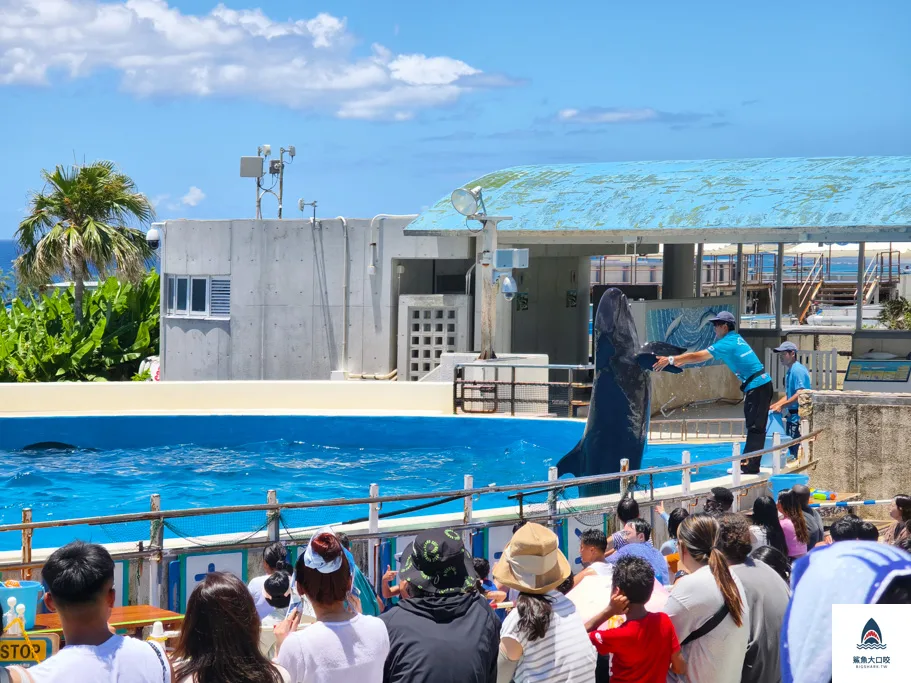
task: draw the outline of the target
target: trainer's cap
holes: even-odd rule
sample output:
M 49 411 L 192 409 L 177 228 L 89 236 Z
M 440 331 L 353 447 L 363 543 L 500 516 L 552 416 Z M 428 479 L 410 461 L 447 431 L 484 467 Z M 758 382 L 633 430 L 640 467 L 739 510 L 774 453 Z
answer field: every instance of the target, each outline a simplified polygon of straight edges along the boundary
M 798 352 L 798 347 L 792 342 L 786 341 L 776 348 L 772 349 L 775 353 L 779 353 L 787 351 Z
M 731 312 L 727 311 L 719 311 L 714 317 L 710 319 L 710 322 L 714 324 L 717 323 L 726 323 L 732 325 L 736 325 L 736 320 L 734 316 Z

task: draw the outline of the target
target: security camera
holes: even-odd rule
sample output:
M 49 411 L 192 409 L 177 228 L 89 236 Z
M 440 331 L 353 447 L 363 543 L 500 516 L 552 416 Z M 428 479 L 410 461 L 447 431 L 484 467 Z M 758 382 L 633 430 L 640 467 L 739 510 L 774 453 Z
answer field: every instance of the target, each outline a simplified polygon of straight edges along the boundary
M 500 288 L 505 300 L 510 301 L 514 299 L 517 293 L 517 286 L 515 281 L 510 275 L 503 275 L 500 280 Z
M 146 241 L 149 246 L 152 250 L 157 250 L 160 245 L 160 230 L 156 227 L 150 228 L 146 234 Z

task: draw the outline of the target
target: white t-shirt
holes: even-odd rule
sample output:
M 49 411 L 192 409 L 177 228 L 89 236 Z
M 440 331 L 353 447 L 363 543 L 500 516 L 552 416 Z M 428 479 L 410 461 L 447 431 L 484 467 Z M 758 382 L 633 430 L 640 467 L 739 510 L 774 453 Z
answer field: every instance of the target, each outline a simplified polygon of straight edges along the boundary
M 264 575 L 253 578 L 248 584 L 248 588 L 253 598 L 260 619 L 263 619 L 273 612 L 274 608 L 268 604 L 264 590 L 264 585 L 269 575 Z
M 752 549 L 754 550 L 760 547 L 769 545 L 768 540 L 767 532 L 765 528 L 757 525 L 752 525 L 749 527 Z
M 292 683 L 382 683 L 384 664 L 390 648 L 388 633 L 384 622 L 376 617 L 358 614 L 348 620 L 340 622 L 315 622 L 302 631 L 291 634 L 281 647 L 276 662 L 289 672 Z
M 67 646 L 40 664 L 26 670 L 19 669 L 26 681 L 30 679 L 36 683 L 171 683 L 170 669 L 163 653 L 152 643 L 113 634 L 109 639 L 99 646 L 79 645 Z
M 604 561 L 596 561 L 588 565 L 587 569 L 591 569 L 594 574 L 600 576 L 612 577 L 613 571 L 613 566 Z
M 562 594 L 551 590 L 547 595 L 552 601 L 553 613 L 547 633 L 540 639 L 529 641 L 527 634 L 518 632 L 519 610 L 514 608 L 507 616 L 501 628 L 501 638 L 512 638 L 522 645 L 523 653 L 514 675 L 514 683 L 595 683 L 596 653 L 574 604 Z
M 681 683 L 723 683 L 739 681 L 749 641 L 750 616 L 743 586 L 737 576 L 733 577 L 743 604 L 742 626 L 736 626 L 730 614 L 709 633 L 682 647 L 682 654 L 687 663 L 687 675 L 682 677 L 669 672 L 667 681 Z M 692 574 L 681 577 L 674 585 L 664 609 L 674 625 L 680 643 L 710 619 L 722 606 L 723 598 L 709 567 L 704 566 Z

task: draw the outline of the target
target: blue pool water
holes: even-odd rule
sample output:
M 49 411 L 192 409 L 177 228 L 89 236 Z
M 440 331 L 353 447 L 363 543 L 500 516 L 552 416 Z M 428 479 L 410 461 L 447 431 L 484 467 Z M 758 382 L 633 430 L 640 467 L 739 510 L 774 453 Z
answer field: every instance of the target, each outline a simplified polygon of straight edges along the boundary
M 267 489 L 276 489 L 281 502 L 367 496 L 370 483 L 379 483 L 381 496 L 460 489 L 465 473 L 474 475 L 475 486 L 545 481 L 548 469 L 577 442 L 585 425 L 579 421 L 511 418 L 310 416 L 155 416 L 1 418 L 0 423 L 0 458 L 6 467 L 0 477 L 0 523 L 20 522 L 22 507 L 32 507 L 35 521 L 148 511 L 150 494 L 159 493 L 165 509 L 265 503 Z M 108 527 L 36 530 L 35 547 L 54 546 L 76 537 L 109 542 L 146 537 L 148 522 Z M 243 513 L 235 523 L 205 518 L 187 521 L 167 533 L 210 534 L 256 528 L 263 513 Z M 366 515 L 366 506 L 301 511 L 288 516 L 289 527 L 352 520 Z M 643 463 L 645 467 L 680 463 L 681 445 L 656 444 L 649 446 Z M 729 455 L 730 443 L 689 447 L 694 462 Z M 506 494 L 490 494 L 474 502 L 477 509 L 509 504 Z M 58 442 L 75 446 L 65 450 L 21 450 L 37 442 Z M 0 533 L 0 550 L 20 547 L 19 532 Z M 679 472 L 656 477 L 656 486 L 680 483 Z M 694 475 L 696 480 L 725 474 L 725 468 L 708 468 Z M 462 501 L 454 501 L 424 514 L 461 509 Z M 384 506 L 385 513 L 415 503 Z

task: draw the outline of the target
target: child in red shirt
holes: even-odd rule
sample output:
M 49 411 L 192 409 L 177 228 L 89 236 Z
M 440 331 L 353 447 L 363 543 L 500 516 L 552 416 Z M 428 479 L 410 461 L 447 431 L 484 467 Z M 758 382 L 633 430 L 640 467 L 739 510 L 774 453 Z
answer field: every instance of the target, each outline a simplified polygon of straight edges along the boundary
M 654 570 L 648 562 L 635 556 L 621 558 L 615 565 L 612 578 L 612 598 L 609 606 L 587 624 L 590 639 L 600 655 L 612 654 L 610 683 L 665 683 L 669 669 L 678 674 L 685 675 L 686 667 L 672 622 L 666 614 L 647 612 L 645 605 L 651 597 L 655 580 Z M 605 630 L 592 630 L 611 617 L 626 613 L 626 622 L 617 628 Z

